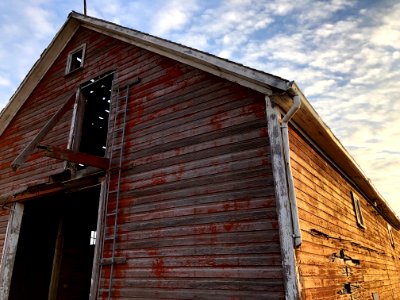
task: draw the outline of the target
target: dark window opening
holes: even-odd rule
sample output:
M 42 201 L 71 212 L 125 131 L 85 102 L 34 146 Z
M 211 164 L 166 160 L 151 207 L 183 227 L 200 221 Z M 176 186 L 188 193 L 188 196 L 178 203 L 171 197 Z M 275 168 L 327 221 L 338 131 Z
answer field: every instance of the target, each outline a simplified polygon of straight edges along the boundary
M 360 201 L 356 194 L 353 191 L 352 194 L 353 202 L 356 218 L 358 226 L 365 229 L 366 225 L 365 227 L 364 219 L 362 214 L 361 205 Z
M 72 71 L 81 67 L 82 66 L 83 58 L 83 49 L 80 50 L 76 52 L 71 55 L 71 60 L 70 71 Z
M 81 91 L 83 98 L 84 109 L 80 142 L 79 151 L 82 152 L 99 156 L 105 157 L 108 128 L 108 124 L 110 111 L 111 93 L 112 82 L 113 76 L 110 75 L 98 80 L 92 80 L 81 89 Z
M 77 49 L 74 50 L 69 54 L 67 64 L 66 72 L 67 74 L 82 67 L 83 67 L 84 58 L 85 52 L 85 45 L 83 45 Z

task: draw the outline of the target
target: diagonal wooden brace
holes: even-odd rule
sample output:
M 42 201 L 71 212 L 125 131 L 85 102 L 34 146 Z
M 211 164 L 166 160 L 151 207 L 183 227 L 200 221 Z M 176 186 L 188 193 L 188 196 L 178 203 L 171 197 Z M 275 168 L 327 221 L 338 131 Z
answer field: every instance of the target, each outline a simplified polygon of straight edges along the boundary
M 11 165 L 14 171 L 18 169 L 26 160 L 28 156 L 29 156 L 39 143 L 54 126 L 59 120 L 72 106 L 75 101 L 75 97 L 76 91 L 72 92 L 74 93 L 68 95 L 68 99 L 65 103 L 48 121 L 35 137 L 24 149 L 16 158 Z

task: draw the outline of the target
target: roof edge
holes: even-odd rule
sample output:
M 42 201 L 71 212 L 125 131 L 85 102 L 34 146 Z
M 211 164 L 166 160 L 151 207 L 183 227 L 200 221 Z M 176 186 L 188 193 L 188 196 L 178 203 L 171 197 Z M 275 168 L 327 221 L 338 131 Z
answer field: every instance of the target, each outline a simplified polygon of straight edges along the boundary
M 64 48 L 73 35 L 79 27 L 79 22 L 71 18 L 72 14 L 69 14 L 67 20 L 56 34 L 48 46 L 42 53 L 23 80 L 6 105 L 0 113 L 0 136 L 1 136 L 14 117 L 37 85 L 41 80 L 52 65 L 59 54 Z
M 292 119 L 305 133 L 309 135 L 312 139 L 328 156 L 337 166 L 341 171 L 345 173 L 348 180 L 353 186 L 358 187 L 358 190 L 366 199 L 395 229 L 400 230 L 400 220 L 393 210 L 384 198 L 379 192 L 358 164 L 339 140 L 321 118 L 304 95 L 296 83 L 294 83 L 295 89 L 299 92 L 302 104 L 300 108 L 308 112 L 306 118 L 301 118 L 301 114 L 295 114 Z M 315 127 L 305 126 L 307 121 L 307 117 L 315 121 L 319 125 Z M 320 141 L 319 140 L 328 138 L 332 143 L 327 144 Z
M 99 32 L 108 34 L 116 38 L 137 46 L 198 68 L 215 75 L 246 86 L 264 93 L 270 94 L 272 89 L 286 90 L 288 80 L 282 78 L 265 72 L 248 67 L 226 59 L 221 58 L 209 53 L 192 48 L 164 39 L 103 20 L 83 15 L 72 11 L 71 16 L 81 22 L 83 26 Z

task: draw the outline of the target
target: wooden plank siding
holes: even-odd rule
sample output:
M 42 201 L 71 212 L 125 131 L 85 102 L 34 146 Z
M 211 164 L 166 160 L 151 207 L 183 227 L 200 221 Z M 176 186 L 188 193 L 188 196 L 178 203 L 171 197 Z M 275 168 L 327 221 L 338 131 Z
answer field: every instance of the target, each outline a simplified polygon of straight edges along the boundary
M 153 299 L 157 298 L 180 299 L 284 299 L 284 291 L 274 188 L 270 161 L 270 151 L 266 125 L 264 95 L 183 64 L 86 29 L 80 28 L 0 138 L 0 196 L 27 185 L 45 181 L 48 176 L 63 172 L 63 162 L 46 157 L 37 149 L 15 173 L 9 165 L 24 147 L 28 144 L 62 104 L 63 95 L 73 92 L 79 85 L 107 71 L 113 71 L 120 88 L 137 76 L 142 80 L 130 89 L 127 126 L 118 220 L 117 257 L 127 257 L 127 263 L 115 265 L 112 299 Z M 68 111 L 40 143 L 65 149 L 68 141 L 72 111 Z M 64 75 L 68 52 L 86 42 L 85 64 L 83 69 Z M 103 266 L 100 281 L 100 299 L 107 294 L 109 267 Z M 112 175 L 109 198 L 108 211 L 112 211 L 115 206 L 116 176 Z M 110 256 L 110 243 L 106 240 L 104 258 Z M 113 217 L 107 219 L 107 233 L 111 232 Z
M 115 265 L 113 298 L 157 298 L 164 297 L 174 299 L 196 298 L 203 299 L 230 299 L 234 297 L 244 299 L 280 299 L 284 298 L 278 228 L 265 118 L 265 106 L 262 95 L 232 84 L 175 62 L 154 60 L 158 63 L 153 66 L 148 77 L 143 72 L 139 75 L 141 83 L 131 87 L 124 159 L 128 165 L 122 176 L 118 235 L 116 257 L 127 257 L 127 263 Z M 107 296 L 109 268 L 103 267 L 101 296 Z M 108 211 L 113 211 L 116 181 L 111 179 Z M 107 221 L 109 235 L 112 231 L 113 219 L 112 215 Z M 105 244 L 105 258 L 110 255 L 110 243 Z
M 395 248 L 391 245 L 388 233 L 387 223 L 377 212 L 374 207 L 355 190 L 295 129 L 291 128 L 290 133 L 291 162 L 295 184 L 303 242 L 297 253 L 302 291 L 304 299 L 372 299 L 372 293 L 378 292 L 381 299 L 399 299 L 400 281 L 400 237 L 399 232 L 393 229 Z M 365 230 L 357 226 L 356 218 L 351 197 L 351 191 L 355 192 L 359 197 L 366 226 Z M 352 294 L 343 294 L 345 284 L 350 284 Z

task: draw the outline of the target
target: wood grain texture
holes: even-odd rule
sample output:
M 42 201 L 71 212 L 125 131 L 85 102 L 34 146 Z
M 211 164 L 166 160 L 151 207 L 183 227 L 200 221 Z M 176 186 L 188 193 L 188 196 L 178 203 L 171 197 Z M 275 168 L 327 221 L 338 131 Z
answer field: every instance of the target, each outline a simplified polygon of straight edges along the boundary
M 299 210 L 300 224 L 303 236 L 303 244 L 297 251 L 297 256 L 303 295 L 304 299 L 354 299 L 371 299 L 372 292 L 378 292 L 381 299 L 400 299 L 400 243 L 400 236 L 398 231 L 394 230 L 395 248 L 391 245 L 386 222 L 364 198 L 356 192 L 348 182 L 299 134 L 291 127 L 290 134 L 291 158 Z M 357 224 L 351 196 L 351 192 L 355 192 L 359 196 L 366 229 L 362 229 Z M 351 294 L 345 293 L 345 284 L 350 284 Z
M 127 260 L 114 266 L 112 299 L 152 299 L 160 297 L 178 299 L 196 298 L 201 299 L 284 299 L 284 289 L 277 213 L 265 111 L 264 95 L 186 65 L 85 29 L 79 29 L 0 138 L 0 150 L 5 154 L 0 157 L 0 194 L 8 193 L 31 182 L 37 182 L 63 170 L 63 163 L 45 156 L 38 149 L 30 155 L 25 164 L 15 173 L 7 166 L 44 125 L 49 115 L 53 114 L 62 103 L 54 100 L 77 89 L 79 85 L 108 71 L 114 71 L 120 88 L 139 76 L 141 82 L 131 86 L 126 127 L 118 221 L 116 256 Z M 68 142 L 72 112 L 72 108 L 57 123 L 44 138 L 41 143 L 64 149 Z M 67 53 L 86 42 L 85 68 L 64 76 Z M 107 295 L 110 266 L 104 265 L 99 278 L 99 300 Z M 112 213 L 116 206 L 117 182 L 115 173 L 111 172 L 111 182 L 108 198 L 108 212 Z M 101 260 L 110 261 L 111 243 L 106 239 Z M 105 220 L 106 236 L 111 233 L 115 215 L 110 214 Z M 118 153 L 122 137 L 116 134 L 115 149 L 107 149 Z M 115 109 L 115 103 L 111 103 L 111 110 Z
M 280 232 L 280 244 L 282 256 L 282 262 L 285 287 L 285 295 L 286 299 L 299 299 L 300 295 L 300 285 L 297 270 L 297 263 L 295 258 L 294 237 L 290 200 L 288 190 L 285 159 L 281 131 L 281 127 L 279 118 L 280 114 L 276 106 L 271 101 L 269 97 L 265 95 L 267 121 L 268 123 L 268 130 L 271 149 L 271 159 L 277 204 L 277 209 Z
M 11 281 L 15 259 L 16 255 L 20 229 L 21 229 L 22 219 L 24 211 L 24 205 L 20 203 L 14 203 L 12 207 L 12 211 L 3 209 L 2 212 L 2 216 L 8 216 L 8 223 L 5 231 L 3 231 L 2 246 L 2 255 L 0 269 L 0 293 L 1 299 L 8 299 L 10 291 Z M 3 226 L 0 228 L 3 229 Z

